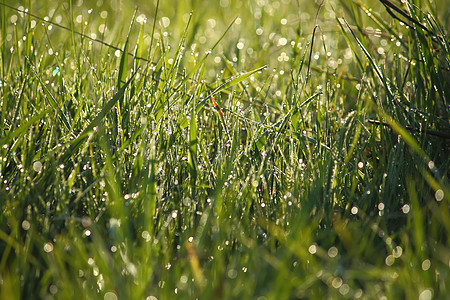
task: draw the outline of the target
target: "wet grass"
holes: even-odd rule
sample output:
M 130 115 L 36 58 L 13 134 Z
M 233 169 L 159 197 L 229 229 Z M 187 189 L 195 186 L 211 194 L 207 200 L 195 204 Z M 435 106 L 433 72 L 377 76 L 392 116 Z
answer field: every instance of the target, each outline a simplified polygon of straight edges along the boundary
M 316 298 L 443 299 L 449 294 L 450 260 L 449 235 L 449 135 L 450 51 L 448 40 L 448 1 L 323 1 L 259 1 L 238 2 L 223 0 L 212 3 L 205 1 L 169 1 L 137 3 L 137 10 L 118 1 L 98 1 L 91 7 L 81 1 L 45 3 L 29 1 L 23 7 L 11 0 L 1 5 L 0 202 L 0 298 L 118 299 L 275 299 Z

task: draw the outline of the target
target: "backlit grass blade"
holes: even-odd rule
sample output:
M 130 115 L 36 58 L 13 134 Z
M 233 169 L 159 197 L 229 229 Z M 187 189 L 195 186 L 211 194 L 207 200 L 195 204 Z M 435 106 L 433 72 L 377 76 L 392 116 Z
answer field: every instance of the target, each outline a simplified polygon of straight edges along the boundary
M 347 43 L 352 50 L 354 54 L 355 59 L 359 66 L 362 71 L 364 68 L 362 63 L 359 57 L 353 44 L 347 34 L 344 28 L 342 23 L 346 21 L 342 19 L 336 19 L 339 26 Z M 342 22 L 340 21 L 342 20 Z
M 219 114 L 220 118 L 221 121 L 227 136 L 229 141 L 231 142 L 232 140 L 228 130 L 228 128 L 225 121 L 224 115 L 220 107 L 216 101 L 215 100 L 212 94 L 211 95 L 211 99 L 215 108 L 216 108 Z
M 191 183 L 194 187 L 196 179 L 197 175 L 197 157 L 198 139 L 196 110 L 192 109 L 191 111 L 189 131 L 189 162 L 191 177 Z M 196 102 L 194 99 L 193 103 L 193 107 L 195 107 L 195 102 Z M 195 99 L 195 95 L 194 98 Z
M 118 78 L 118 83 L 117 85 L 119 89 L 126 83 L 127 72 L 128 60 L 129 39 L 130 38 L 131 30 L 133 26 L 135 19 L 137 11 L 138 10 L 136 10 L 132 19 L 129 29 L 125 44 L 123 49 L 119 67 Z
M 145 193 L 148 196 L 145 198 L 144 207 L 145 208 L 144 213 L 145 218 L 144 221 L 144 225 L 146 229 L 150 234 L 154 234 L 154 221 L 157 197 L 157 166 L 158 162 L 157 157 L 156 141 L 154 135 L 150 140 L 148 152 L 149 159 L 148 164 L 148 172 L 146 177 L 144 177 L 145 182 L 143 185 Z
M 385 77 L 376 63 L 368 51 L 357 37 L 347 22 L 343 19 L 347 27 L 347 28 L 351 33 L 355 39 L 357 43 L 363 52 L 370 63 L 370 64 L 374 70 L 377 76 L 383 85 L 388 96 L 391 101 L 393 98 L 393 94 L 389 86 Z
M 2 79 L 5 78 L 5 71 L 6 61 L 5 63 L 6 55 L 6 46 L 4 42 L 2 42 L 0 46 L 0 56 L 1 54 L 0 61 L 1 64 L 0 69 L 0 75 Z M 0 28 L 1 34 L 1 41 L 5 41 L 6 39 L 6 31 L 7 27 L 6 26 L 6 16 L 5 7 L 2 5 L 0 8 L 0 12 L 1 18 L 0 23 L 1 21 L 1 30 Z
M 142 57 L 143 51 L 144 45 L 145 47 L 144 38 L 144 24 L 146 23 L 142 23 L 139 33 L 138 41 L 136 47 L 135 53 L 135 57 Z
M 369 16 L 372 20 L 389 33 L 406 48 L 407 48 L 407 46 L 403 39 L 398 34 L 387 21 L 388 19 L 382 17 L 371 9 L 365 4 L 360 0 L 357 0 L 359 6 L 363 9 L 367 16 Z
M 256 69 L 242 74 L 237 76 L 232 77 L 224 83 L 215 89 L 214 89 L 212 93 L 202 100 L 197 104 L 197 108 L 202 105 L 210 98 L 215 94 L 219 92 L 235 85 L 241 82 L 252 75 L 260 71 L 265 69 L 267 66 L 263 66 Z
M 195 64 L 193 68 L 188 74 L 185 78 L 186 79 L 182 80 L 179 86 L 183 86 L 190 78 L 192 78 L 196 71 L 203 65 L 207 58 L 225 36 L 229 31 L 236 20 L 236 18 L 235 18 L 223 33 L 221 37 L 217 40 L 210 50 L 205 53 L 199 61 Z
M 381 117 L 385 119 L 387 124 L 404 139 L 407 144 L 423 159 L 425 163 L 428 163 L 429 159 L 428 155 L 425 152 L 420 146 L 411 134 L 404 128 L 397 123 L 393 118 L 383 111 L 379 109 L 378 112 Z

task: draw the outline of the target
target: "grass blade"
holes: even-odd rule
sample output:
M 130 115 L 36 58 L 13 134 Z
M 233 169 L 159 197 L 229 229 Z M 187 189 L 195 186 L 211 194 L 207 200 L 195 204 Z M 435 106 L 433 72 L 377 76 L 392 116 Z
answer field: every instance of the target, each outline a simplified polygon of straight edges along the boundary
M 120 99 L 122 99 L 124 95 L 126 89 L 132 81 L 139 69 L 138 69 L 125 84 L 118 91 L 103 107 L 102 109 L 97 115 L 83 130 L 78 136 L 77 138 L 70 143 L 70 148 L 63 157 L 63 161 L 67 160 L 71 156 L 77 151 L 81 144 L 88 136 L 94 129 L 96 127 L 100 125 L 103 119 L 106 115 Z
M 355 39 L 357 43 L 365 55 L 376 74 L 379 79 L 383 85 L 385 89 L 390 100 L 393 100 L 393 94 L 389 86 L 385 77 L 372 57 L 368 51 L 357 37 L 347 22 L 343 19 L 347 27 L 347 28 L 351 33 Z

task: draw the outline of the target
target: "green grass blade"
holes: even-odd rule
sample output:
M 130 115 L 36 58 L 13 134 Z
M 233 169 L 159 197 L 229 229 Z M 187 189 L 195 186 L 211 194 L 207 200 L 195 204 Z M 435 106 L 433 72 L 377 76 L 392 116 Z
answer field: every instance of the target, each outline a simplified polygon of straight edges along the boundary
M 217 46 L 229 31 L 236 20 L 236 17 L 227 28 L 222 35 L 215 43 L 211 48 L 210 50 L 205 53 L 199 61 L 195 64 L 193 68 L 179 85 L 179 87 L 183 86 L 190 78 L 192 78 L 196 71 L 203 65 L 207 58 Z
M 215 89 L 214 88 L 213 92 L 206 97 L 197 104 L 197 108 L 202 105 L 209 99 L 214 95 L 220 92 L 221 91 L 233 86 L 241 82 L 252 75 L 267 68 L 267 66 L 263 66 L 251 71 L 247 72 L 234 77 L 232 77 Z
M 119 67 L 118 78 L 118 82 L 117 84 L 119 90 L 126 82 L 127 73 L 128 61 L 129 37 L 130 39 L 131 30 L 133 26 L 135 19 L 137 11 L 138 10 L 136 10 L 132 19 L 129 29 L 124 47 L 122 53 Z
M 347 28 L 351 33 L 359 46 L 365 55 L 376 74 L 379 79 L 383 85 L 388 96 L 391 101 L 393 98 L 393 94 L 389 86 L 385 77 L 376 63 L 368 51 L 357 37 L 353 31 L 345 20 L 342 20 L 346 23 Z
M 82 143 L 94 129 L 96 127 L 100 125 L 103 119 L 106 115 L 120 99 L 122 99 L 124 95 L 126 89 L 132 81 L 139 69 L 138 69 L 125 84 L 118 91 L 103 107 L 102 109 L 97 115 L 83 130 L 78 136 L 77 138 L 70 143 L 70 148 L 64 156 L 63 160 L 67 160 L 71 156 L 78 150 Z
M 47 113 L 49 109 L 46 109 L 35 115 L 28 121 L 24 124 L 19 127 L 12 132 L 9 132 L 7 135 L 0 139 L 0 147 L 11 142 L 12 140 L 21 136 L 34 124 L 42 120 Z
M 190 123 L 189 130 L 189 161 L 191 176 L 191 184 L 194 185 L 196 180 L 197 174 L 197 158 L 198 138 L 197 125 L 196 110 L 192 108 L 191 113 Z M 195 107 L 195 99 L 193 102 L 193 107 Z

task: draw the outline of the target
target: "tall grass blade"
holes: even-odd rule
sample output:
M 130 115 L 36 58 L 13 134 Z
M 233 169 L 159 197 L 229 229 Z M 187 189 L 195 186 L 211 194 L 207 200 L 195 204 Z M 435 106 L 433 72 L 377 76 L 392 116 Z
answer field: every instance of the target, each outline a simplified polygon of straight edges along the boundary
M 222 84 L 213 90 L 208 96 L 203 99 L 197 104 L 197 108 L 202 105 L 209 99 L 214 95 L 220 92 L 241 82 L 249 77 L 254 74 L 263 70 L 267 68 L 267 66 L 263 66 L 254 70 L 246 72 L 237 76 L 233 77 L 232 77 Z
M 377 64 L 372 57 L 368 51 L 357 37 L 347 22 L 343 19 L 347 27 L 347 28 L 351 33 L 359 46 L 365 55 L 376 74 L 379 79 L 383 85 L 388 96 L 391 101 L 393 98 L 393 94 L 384 75 L 383 74 Z
M 129 37 L 130 39 L 131 30 L 133 26 L 135 19 L 137 11 L 136 9 L 129 28 L 129 29 L 125 43 L 122 53 L 119 67 L 118 76 L 118 81 L 117 85 L 119 90 L 126 82 L 127 75 L 128 61 Z

